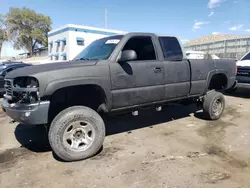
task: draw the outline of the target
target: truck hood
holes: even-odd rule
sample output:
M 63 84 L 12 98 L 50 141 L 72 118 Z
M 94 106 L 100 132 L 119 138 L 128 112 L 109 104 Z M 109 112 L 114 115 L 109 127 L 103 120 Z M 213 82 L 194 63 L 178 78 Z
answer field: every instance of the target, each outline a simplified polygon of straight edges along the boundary
M 250 67 L 250 60 L 245 60 L 241 61 L 237 61 L 237 66 L 244 67 Z
M 5 78 L 10 79 L 16 78 L 17 77 L 30 76 L 34 76 L 37 74 L 45 72 L 49 72 L 62 69 L 74 68 L 86 66 L 92 66 L 96 64 L 97 62 L 97 60 L 93 61 L 71 61 L 55 63 L 41 64 L 43 65 L 36 65 L 22 68 L 14 70 L 7 74 Z

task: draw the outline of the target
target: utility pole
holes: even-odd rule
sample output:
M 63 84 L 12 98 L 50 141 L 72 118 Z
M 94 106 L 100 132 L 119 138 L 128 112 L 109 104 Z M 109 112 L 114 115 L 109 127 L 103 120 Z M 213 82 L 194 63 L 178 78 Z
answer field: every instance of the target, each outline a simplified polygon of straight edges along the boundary
M 107 20 L 108 22 L 107 17 L 107 8 L 105 8 L 105 28 L 107 28 Z

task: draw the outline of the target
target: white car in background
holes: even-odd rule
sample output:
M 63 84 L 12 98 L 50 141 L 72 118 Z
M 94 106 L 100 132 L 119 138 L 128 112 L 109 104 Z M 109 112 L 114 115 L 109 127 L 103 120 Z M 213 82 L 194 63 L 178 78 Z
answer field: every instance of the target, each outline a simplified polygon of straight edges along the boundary
M 213 59 L 220 59 L 219 57 L 213 54 L 212 55 L 208 54 L 204 53 L 206 52 L 200 51 L 186 51 L 186 57 L 189 59 L 208 59 L 206 58 Z
M 244 55 L 241 59 L 237 61 L 237 66 L 242 67 L 249 67 L 250 70 L 250 51 Z
M 205 57 L 205 53 L 201 51 L 186 51 L 186 57 L 189 59 L 204 59 Z
M 239 84 L 250 85 L 250 52 L 249 52 L 245 54 L 241 59 L 237 61 L 237 73 L 236 80 L 237 80 Z
M 236 64 L 237 64 L 237 68 L 236 83 L 233 87 L 228 90 L 229 93 L 232 93 L 236 91 L 237 87 L 244 86 L 250 87 L 250 52 L 248 52 L 239 60 L 238 60 Z

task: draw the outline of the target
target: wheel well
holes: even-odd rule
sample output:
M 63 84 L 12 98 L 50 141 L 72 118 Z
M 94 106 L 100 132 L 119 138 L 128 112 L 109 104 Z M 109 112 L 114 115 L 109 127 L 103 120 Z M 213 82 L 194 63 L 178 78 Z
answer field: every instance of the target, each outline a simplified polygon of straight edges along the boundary
M 100 86 L 96 85 L 76 85 L 78 86 L 73 86 L 62 88 L 57 90 L 51 95 L 49 99 L 50 101 L 50 105 L 48 117 L 48 121 L 50 125 L 50 123 L 58 113 L 67 108 L 73 106 L 81 105 L 86 106 L 95 110 L 95 111 L 102 112 L 106 110 L 106 96 L 104 91 Z
M 209 88 L 208 88 L 209 90 L 213 89 L 218 90 L 222 90 L 226 88 L 227 86 L 227 76 L 225 74 L 221 73 L 213 75 L 211 79 L 209 84 Z

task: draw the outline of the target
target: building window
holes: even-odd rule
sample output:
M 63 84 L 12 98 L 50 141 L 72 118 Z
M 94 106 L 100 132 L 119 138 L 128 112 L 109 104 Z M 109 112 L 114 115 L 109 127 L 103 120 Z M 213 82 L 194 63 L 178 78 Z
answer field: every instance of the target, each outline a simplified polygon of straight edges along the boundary
M 59 52 L 60 46 L 60 41 L 62 40 L 59 39 L 55 41 L 56 45 L 56 52 Z
M 66 42 L 67 41 L 63 41 L 62 44 L 62 52 L 65 50 Z
M 50 47 L 49 51 L 51 54 L 53 46 L 53 42 L 50 42 L 49 45 L 49 49 Z
M 60 55 L 62 56 L 62 60 L 67 60 L 67 54 L 68 53 L 64 52 Z
M 59 52 L 60 44 L 60 42 L 58 42 L 57 45 L 56 52 Z
M 77 37 L 76 39 L 77 45 L 82 46 L 84 46 L 84 39 L 82 38 Z
M 66 38 L 63 38 L 62 40 L 61 38 L 62 46 L 61 52 L 64 52 L 66 44 Z

